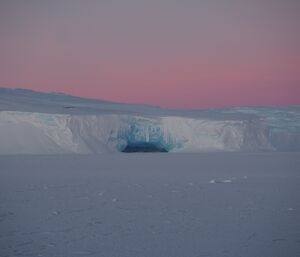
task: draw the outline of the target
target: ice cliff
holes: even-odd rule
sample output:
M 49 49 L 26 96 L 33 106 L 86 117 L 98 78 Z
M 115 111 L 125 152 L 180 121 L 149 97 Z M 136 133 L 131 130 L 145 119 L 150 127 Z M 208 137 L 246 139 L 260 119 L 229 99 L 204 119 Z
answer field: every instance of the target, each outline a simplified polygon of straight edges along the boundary
M 189 111 L 164 110 L 156 107 L 116 104 L 94 100 L 75 98 L 68 96 L 53 94 L 40 94 L 24 91 L 17 92 L 0 90 L 0 142 L 0 154 L 18 154 L 89 153 L 122 152 L 130 146 L 134 148 L 145 145 L 169 152 L 235 151 L 300 151 L 300 116 L 299 107 L 281 108 L 235 108 L 215 110 Z
M 148 117 L 125 115 L 108 114 L 96 115 L 81 115 L 55 114 L 2 111 L 0 115 L 0 153 L 30 153 L 35 154 L 46 153 L 91 153 L 114 152 L 122 152 L 126 146 L 131 144 L 135 145 L 149 143 L 164 149 L 169 152 L 225 151 L 261 151 L 276 150 L 276 146 L 271 143 L 268 129 L 257 120 L 219 120 L 199 119 L 173 116 L 161 117 Z

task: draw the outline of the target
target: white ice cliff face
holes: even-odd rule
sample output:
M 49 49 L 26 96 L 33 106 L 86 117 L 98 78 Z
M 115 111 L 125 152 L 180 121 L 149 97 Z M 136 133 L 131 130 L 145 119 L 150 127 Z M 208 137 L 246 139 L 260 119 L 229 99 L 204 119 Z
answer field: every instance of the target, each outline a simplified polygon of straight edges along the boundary
M 38 154 L 61 153 L 89 153 L 122 152 L 128 144 L 136 144 L 150 143 L 164 149 L 169 152 L 227 151 L 239 151 L 276 150 L 269 140 L 268 131 L 258 120 L 216 120 L 169 116 L 157 116 L 153 117 L 111 114 L 91 115 L 51 114 L 41 113 L 33 113 L 2 111 L 0 115 L 0 154 L 7 154 L 25 153 Z
M 128 147 L 149 146 L 169 152 L 239 151 L 300 151 L 300 106 L 270 107 L 240 107 L 219 109 L 197 110 L 172 110 L 151 106 L 116 103 L 92 99 L 86 99 L 58 93 L 45 93 L 22 89 L 14 89 L 0 88 L 0 154 L 23 154 L 84 153 L 126 152 Z

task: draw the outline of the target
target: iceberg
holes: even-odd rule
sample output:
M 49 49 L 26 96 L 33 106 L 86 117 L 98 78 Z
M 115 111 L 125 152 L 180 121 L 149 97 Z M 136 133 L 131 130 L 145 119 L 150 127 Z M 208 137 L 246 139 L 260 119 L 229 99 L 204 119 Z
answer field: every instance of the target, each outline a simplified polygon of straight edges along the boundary
M 224 120 L 220 121 L 171 116 L 167 117 L 145 117 L 139 116 L 107 114 L 97 115 L 79 115 L 59 114 L 33 113 L 2 111 L 0 115 L 0 137 L 1 141 L 0 152 L 5 153 L 50 153 L 54 152 L 61 153 L 91 153 L 114 152 L 123 152 L 128 146 L 148 144 L 168 152 L 226 151 L 265 150 L 275 150 L 268 138 L 267 130 L 259 123 L 251 121 Z
M 17 154 L 21 153 L 36 154 L 67 153 L 78 153 L 82 154 L 93 153 L 142 151 L 175 152 L 258 151 L 300 151 L 300 116 L 299 107 L 279 108 L 233 108 L 214 110 L 191 111 L 169 110 L 148 106 L 138 106 L 90 100 L 55 94 L 49 94 L 49 98 L 54 100 L 47 103 L 45 96 L 25 91 L 4 93 L 0 91 L 0 137 L 0 154 Z M 8 98 L 18 99 L 9 103 L 14 106 L 8 106 Z M 72 105 L 74 108 L 58 108 Z M 32 109 L 36 101 L 36 107 Z

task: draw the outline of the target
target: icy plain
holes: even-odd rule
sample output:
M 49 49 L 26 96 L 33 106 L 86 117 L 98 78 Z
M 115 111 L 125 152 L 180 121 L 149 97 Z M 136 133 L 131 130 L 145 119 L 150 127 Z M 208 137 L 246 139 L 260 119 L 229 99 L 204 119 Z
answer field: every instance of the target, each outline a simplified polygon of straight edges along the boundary
M 75 97 L 57 93 L 42 93 L 20 89 L 16 90 L 0 88 L 0 257 L 23 256 L 69 257 L 78 256 L 113 257 L 242 257 L 294 257 L 300 255 L 300 106 L 257 108 L 250 107 L 202 110 L 170 110 L 151 106 L 122 104 Z M 156 147 L 170 153 L 121 153 L 129 147 L 136 149 Z
M 251 257 L 255 256 L 272 257 L 297 257 L 300 252 L 300 153 L 183 153 L 119 154 L 82 155 L 64 155 L 0 156 L 1 173 L 0 190 L 0 257 L 21 256 L 73 257 L 78 256 L 113 257 L 217 257 Z

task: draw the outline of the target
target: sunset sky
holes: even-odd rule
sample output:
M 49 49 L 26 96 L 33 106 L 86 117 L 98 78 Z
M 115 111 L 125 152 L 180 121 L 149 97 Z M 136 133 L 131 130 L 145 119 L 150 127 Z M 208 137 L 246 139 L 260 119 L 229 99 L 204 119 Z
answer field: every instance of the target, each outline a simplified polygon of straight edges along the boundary
M 132 103 L 144 103 L 170 107 L 195 108 L 252 105 L 300 104 L 300 0 L 97 0 L 28 0 L 24 1 L 12 0 L 0 0 L 0 86 L 15 88 L 27 88 L 43 91 L 58 91 L 80 96 Z

